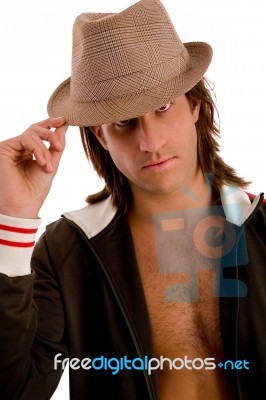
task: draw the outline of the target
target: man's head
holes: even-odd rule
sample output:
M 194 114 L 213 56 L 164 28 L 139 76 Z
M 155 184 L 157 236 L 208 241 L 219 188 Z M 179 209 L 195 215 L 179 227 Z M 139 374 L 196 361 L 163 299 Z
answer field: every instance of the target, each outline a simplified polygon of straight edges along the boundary
M 48 112 L 50 116 L 63 115 L 69 125 L 76 125 L 80 127 L 85 152 L 100 177 L 104 178 L 106 186 L 101 193 L 87 198 L 90 203 L 110 195 L 115 205 L 124 209 L 128 207 L 131 198 L 132 180 L 130 185 L 128 179 L 133 178 L 122 161 L 122 151 L 113 146 L 110 153 L 111 144 L 107 126 L 117 126 L 118 121 L 144 121 L 144 115 L 170 115 L 172 107 L 164 113 L 163 108 L 181 98 L 186 101 L 194 125 L 193 129 L 194 135 L 191 151 L 194 156 L 191 168 L 200 167 L 203 172 L 217 174 L 214 183 L 217 187 L 223 182 L 233 183 L 237 181 L 234 171 L 227 166 L 217 154 L 218 150 L 217 137 L 219 131 L 214 118 L 215 106 L 204 76 L 212 57 L 212 48 L 205 42 L 182 43 L 165 9 L 159 0 L 142 0 L 118 14 L 80 14 L 74 23 L 73 38 L 72 75 L 55 90 L 48 103 Z M 177 137 L 173 136 L 171 145 L 166 150 L 167 154 L 163 152 L 156 154 L 162 159 L 176 153 L 172 146 L 174 141 L 178 141 Z M 150 156 L 148 160 L 140 159 L 144 163 L 153 160 Z

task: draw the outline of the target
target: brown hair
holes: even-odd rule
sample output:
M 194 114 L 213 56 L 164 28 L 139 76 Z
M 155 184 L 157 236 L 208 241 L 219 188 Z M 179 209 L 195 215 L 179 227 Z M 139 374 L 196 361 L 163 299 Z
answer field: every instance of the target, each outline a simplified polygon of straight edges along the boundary
M 197 144 L 199 164 L 203 172 L 213 175 L 213 186 L 218 191 L 222 184 L 235 185 L 245 189 L 250 183 L 239 177 L 234 169 L 225 163 L 219 154 L 220 147 L 217 141 L 220 135 L 219 125 L 216 119 L 218 114 L 214 100 L 212 96 L 213 89 L 209 81 L 205 77 L 194 86 L 186 95 L 191 105 L 194 100 L 200 100 L 201 104 L 199 116 L 196 126 L 198 139 Z M 105 150 L 91 131 L 89 127 L 80 128 L 80 130 L 83 146 L 87 157 L 100 178 L 104 178 L 105 186 L 100 192 L 90 195 L 86 199 L 88 203 L 95 203 L 106 198 L 111 194 L 113 205 L 126 211 L 132 199 L 131 193 L 127 179 L 117 168 L 113 162 L 108 151 Z

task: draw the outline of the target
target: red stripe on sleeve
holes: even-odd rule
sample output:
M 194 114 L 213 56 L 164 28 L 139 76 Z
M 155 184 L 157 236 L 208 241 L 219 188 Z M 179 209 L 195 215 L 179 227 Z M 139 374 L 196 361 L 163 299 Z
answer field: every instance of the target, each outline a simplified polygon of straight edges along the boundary
M 12 232 L 26 234 L 35 234 L 37 231 L 37 229 L 21 228 L 13 227 L 5 225 L 1 225 L 0 223 L 0 230 L 2 230 Z
M 4 245 L 14 247 L 24 248 L 33 247 L 35 243 L 35 241 L 31 242 L 18 242 L 10 241 L 2 239 L 0 239 L 0 246 L 1 244 Z

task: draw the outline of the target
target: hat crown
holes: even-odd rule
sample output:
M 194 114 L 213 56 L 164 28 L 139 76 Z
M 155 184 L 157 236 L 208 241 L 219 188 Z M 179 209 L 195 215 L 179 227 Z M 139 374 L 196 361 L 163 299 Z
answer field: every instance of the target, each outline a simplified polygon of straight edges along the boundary
M 179 38 L 169 17 L 163 5 L 158 0 L 142 0 L 118 14 L 88 13 L 83 13 L 76 18 L 73 29 L 72 70 L 70 89 L 72 100 L 76 102 L 100 101 L 126 96 L 131 93 L 137 93 L 168 81 L 174 77 L 180 75 L 180 79 L 190 68 L 190 59 L 186 48 Z
M 50 117 L 64 115 L 69 125 L 86 126 L 98 125 L 137 117 L 160 107 L 179 96 L 185 94 L 202 79 L 212 59 L 212 48 L 208 43 L 202 42 L 182 43 L 164 7 L 159 0 L 141 0 L 130 7 L 119 13 L 83 13 L 76 18 L 73 28 L 72 74 L 56 88 L 49 100 L 47 108 Z

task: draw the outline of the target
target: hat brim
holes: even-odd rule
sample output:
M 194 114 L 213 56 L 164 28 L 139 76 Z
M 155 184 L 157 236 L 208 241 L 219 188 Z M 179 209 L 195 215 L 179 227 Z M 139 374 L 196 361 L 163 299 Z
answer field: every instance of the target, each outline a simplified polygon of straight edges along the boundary
M 168 81 L 139 93 L 112 99 L 96 102 L 72 102 L 70 94 L 70 88 L 71 78 L 67 79 L 59 85 L 50 98 L 47 107 L 49 117 L 56 117 L 61 116 L 65 117 L 67 124 L 73 126 L 86 127 L 111 123 L 122 120 L 132 119 L 161 107 L 175 98 L 184 94 L 194 87 L 202 78 L 207 70 L 212 58 L 212 49 L 210 45 L 204 42 L 190 42 L 184 44 L 189 54 L 191 63 L 191 67 L 184 75 L 175 77 Z

